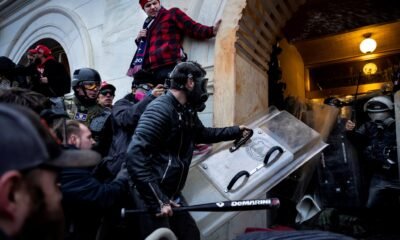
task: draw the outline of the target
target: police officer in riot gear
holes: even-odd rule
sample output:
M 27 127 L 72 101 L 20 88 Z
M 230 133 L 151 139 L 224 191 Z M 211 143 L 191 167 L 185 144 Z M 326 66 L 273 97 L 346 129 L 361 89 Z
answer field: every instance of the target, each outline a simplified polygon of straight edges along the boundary
M 364 110 L 368 115 L 370 120 L 362 125 L 354 131 L 355 125 L 351 120 L 346 123 L 346 130 L 350 131 L 348 134 L 353 143 L 361 147 L 366 166 L 370 173 L 371 177 L 367 205 L 368 208 L 381 208 L 398 206 L 397 198 L 390 194 L 394 189 L 399 188 L 398 179 L 398 172 L 397 149 L 396 137 L 395 120 L 392 116 L 393 106 L 392 100 L 386 96 L 378 96 L 372 98 L 364 104 Z
M 66 98 L 65 103 L 67 112 L 70 118 L 81 122 L 89 127 L 97 144 L 93 147 L 104 156 L 108 153 L 109 147 L 111 143 L 112 135 L 110 118 L 111 112 L 109 111 L 104 111 L 104 108 L 97 104 L 97 99 L 101 84 L 101 79 L 100 75 L 96 70 L 89 68 L 82 68 L 74 71 L 73 75 L 72 86 L 74 93 L 73 97 Z

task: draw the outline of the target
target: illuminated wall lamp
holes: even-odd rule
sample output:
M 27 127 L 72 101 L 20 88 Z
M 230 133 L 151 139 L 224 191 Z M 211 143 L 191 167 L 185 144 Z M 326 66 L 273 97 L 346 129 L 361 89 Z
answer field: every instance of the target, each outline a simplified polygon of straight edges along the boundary
M 363 67 L 363 71 L 365 75 L 373 75 L 377 73 L 378 68 L 376 64 L 371 62 L 366 64 Z
M 370 33 L 366 33 L 368 34 L 364 34 L 363 36 L 365 39 L 361 42 L 359 48 L 360 46 L 360 51 L 365 54 L 367 53 L 371 53 L 376 49 L 377 45 L 376 41 L 373 39 L 371 37 L 372 34 Z

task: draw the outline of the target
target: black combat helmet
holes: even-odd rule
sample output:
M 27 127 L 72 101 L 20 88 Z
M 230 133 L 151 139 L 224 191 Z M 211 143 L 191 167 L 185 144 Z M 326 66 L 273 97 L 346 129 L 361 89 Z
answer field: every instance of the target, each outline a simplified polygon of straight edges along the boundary
M 95 70 L 90 68 L 82 68 L 74 71 L 73 75 L 72 84 L 71 83 L 73 91 L 74 89 L 74 94 L 79 100 L 83 105 L 88 106 L 95 105 L 96 103 L 97 96 L 93 97 L 94 96 L 89 96 L 87 92 L 88 90 L 97 91 L 97 92 L 100 90 L 101 80 L 100 74 Z M 78 90 L 83 90 L 83 93 L 82 91 Z
M 72 88 L 74 89 L 79 86 L 80 86 L 85 82 L 94 82 L 99 85 L 101 84 L 101 79 L 100 75 L 96 70 L 89 68 L 82 68 L 74 71 L 73 75 L 72 84 Z

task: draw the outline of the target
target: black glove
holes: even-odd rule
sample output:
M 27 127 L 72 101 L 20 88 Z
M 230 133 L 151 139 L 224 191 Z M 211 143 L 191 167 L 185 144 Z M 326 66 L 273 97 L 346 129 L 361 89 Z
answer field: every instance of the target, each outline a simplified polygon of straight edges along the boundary
M 122 163 L 120 171 L 117 174 L 114 180 L 118 181 L 118 180 L 128 183 L 129 178 L 129 174 L 127 169 L 126 167 L 126 163 Z

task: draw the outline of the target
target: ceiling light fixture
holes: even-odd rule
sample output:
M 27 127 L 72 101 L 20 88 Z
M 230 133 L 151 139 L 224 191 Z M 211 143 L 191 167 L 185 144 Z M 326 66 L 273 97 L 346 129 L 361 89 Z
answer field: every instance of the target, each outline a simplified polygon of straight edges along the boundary
M 370 53 L 371 53 L 376 49 L 377 45 L 376 41 L 373 39 L 371 37 L 372 34 L 370 33 L 366 33 L 368 34 L 364 34 L 363 36 L 365 39 L 361 42 L 359 48 L 360 46 L 360 51 L 365 54 Z

